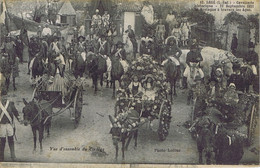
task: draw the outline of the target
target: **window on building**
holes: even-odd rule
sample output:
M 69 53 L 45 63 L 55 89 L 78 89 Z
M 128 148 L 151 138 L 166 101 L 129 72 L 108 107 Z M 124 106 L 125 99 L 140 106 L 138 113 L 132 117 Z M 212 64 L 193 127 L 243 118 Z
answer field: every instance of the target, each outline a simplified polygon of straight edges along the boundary
M 65 16 L 61 16 L 61 23 L 67 23 L 67 17 Z

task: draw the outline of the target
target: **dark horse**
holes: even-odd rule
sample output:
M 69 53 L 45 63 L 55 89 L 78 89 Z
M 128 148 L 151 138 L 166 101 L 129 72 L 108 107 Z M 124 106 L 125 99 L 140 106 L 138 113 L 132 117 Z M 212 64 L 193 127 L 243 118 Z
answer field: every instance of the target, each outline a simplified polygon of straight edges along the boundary
M 173 102 L 173 99 L 172 94 L 177 95 L 176 92 L 176 81 L 178 80 L 179 76 L 178 70 L 177 67 L 173 61 L 170 60 L 172 59 L 168 59 L 168 60 L 164 65 L 164 67 L 166 75 L 167 80 L 170 84 L 170 94 L 171 102 Z M 172 89 L 174 88 L 174 94 L 172 90 Z
M 239 164 L 239 162 L 242 158 L 244 153 L 243 149 L 244 143 L 243 138 L 238 136 L 238 135 L 228 133 L 226 129 L 222 126 L 220 126 L 216 135 L 216 150 L 217 148 L 216 157 L 216 164 L 226 164 L 224 165 L 231 164 Z
M 113 86 L 113 93 L 112 98 L 115 98 L 115 89 L 116 91 L 115 81 L 117 80 L 119 81 L 119 85 L 121 85 L 121 78 L 124 73 L 124 70 L 122 65 L 119 59 L 120 58 L 118 58 L 115 56 L 114 55 L 111 59 L 112 64 L 111 73 L 111 83 Z
M 94 94 L 96 94 L 97 90 L 97 84 L 98 78 L 100 78 L 100 82 L 101 88 L 103 85 L 103 75 L 107 70 L 106 59 L 101 56 L 102 55 L 98 55 L 92 52 L 88 52 L 87 57 L 87 64 L 86 69 L 90 74 L 92 78 L 94 87 Z
M 36 57 L 31 61 L 33 61 L 32 64 L 32 76 L 35 80 L 35 78 L 43 75 L 44 73 L 45 67 L 44 69 L 44 64 L 41 58 L 40 57 Z
M 24 124 L 26 127 L 29 123 L 30 124 L 32 129 L 34 141 L 34 147 L 33 152 L 37 151 L 36 150 L 36 139 L 37 141 L 36 133 L 37 129 L 39 133 L 40 150 L 41 152 L 43 151 L 42 146 L 42 142 L 44 130 L 44 126 L 46 128 L 47 132 L 47 136 L 49 136 L 49 129 L 51 125 L 51 117 L 48 116 L 52 113 L 52 107 L 49 103 L 44 100 L 40 101 L 39 104 L 34 101 L 29 102 L 29 104 L 24 98 L 23 100 L 25 106 L 22 111 L 24 115 Z
M 135 140 L 135 149 L 137 146 L 137 141 L 138 133 L 138 129 L 136 129 L 132 131 L 128 131 L 123 133 L 121 132 L 121 128 L 117 127 L 112 127 L 110 131 L 110 134 L 112 134 L 112 139 L 116 149 L 116 154 L 115 158 L 117 161 L 118 155 L 118 148 L 119 150 L 118 143 L 121 142 L 122 142 L 122 157 L 123 161 L 125 157 L 124 153 L 126 149 L 127 151 L 130 142 L 133 136 Z M 113 120 L 111 116 L 109 114 L 109 118 L 112 124 L 113 124 Z M 127 139 L 127 143 L 125 145 L 125 143 Z
M 81 54 L 76 54 L 75 62 L 73 63 L 74 65 L 74 69 L 73 67 L 74 71 L 74 75 L 76 78 L 81 77 L 83 77 L 83 75 L 86 69 L 86 58 L 84 58 L 84 54 L 86 53 L 79 53 Z
M 214 135 L 211 129 L 207 127 L 203 126 L 198 132 L 197 130 L 197 147 L 199 154 L 199 164 L 202 164 L 203 162 L 203 154 L 205 154 L 204 156 L 206 159 L 206 164 L 212 164 L 214 159 L 215 159 L 215 154 L 214 139 Z

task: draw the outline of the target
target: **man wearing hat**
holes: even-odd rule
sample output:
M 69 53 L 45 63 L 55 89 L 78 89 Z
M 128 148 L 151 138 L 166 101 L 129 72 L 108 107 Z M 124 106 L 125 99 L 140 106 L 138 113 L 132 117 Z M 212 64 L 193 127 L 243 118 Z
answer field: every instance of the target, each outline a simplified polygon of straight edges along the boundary
M 0 67 L 1 78 L 0 78 L 1 80 L 0 81 L 2 85 L 0 86 L 3 88 L 0 88 L 1 91 L 6 93 L 7 94 L 9 88 L 7 87 L 9 87 L 11 72 L 11 66 L 8 62 L 8 53 L 5 53 L 5 52 L 1 54 Z M 3 83 L 5 84 L 2 84 Z
M 81 53 L 86 51 L 86 47 L 85 38 L 84 36 L 79 36 L 78 38 L 78 42 L 76 46 L 76 51 Z
M 138 53 L 137 52 L 137 44 L 134 31 L 132 29 L 131 25 L 128 25 L 128 29 L 124 32 L 128 33 L 128 38 L 129 36 L 131 43 L 132 41 L 134 52 L 134 54 Z M 134 56 L 135 59 L 135 55 Z
M 12 161 L 14 161 L 16 160 L 14 144 L 15 129 L 14 120 L 14 116 L 20 123 L 20 117 L 18 112 L 15 106 L 14 102 L 8 100 L 1 90 L 0 110 L 0 162 L 3 162 L 4 160 L 4 155 L 6 140 L 7 138 L 8 142 Z M 1 85 L 0 87 L 1 89 Z
M 102 18 L 99 14 L 99 10 L 97 9 L 96 8 L 96 13 L 92 16 L 92 20 L 91 25 L 95 27 L 100 27 L 100 26 L 102 23 Z
M 176 39 L 170 38 L 172 39 L 167 40 L 166 49 L 166 54 L 170 60 L 172 60 L 175 64 L 177 67 L 179 75 L 180 73 L 180 66 L 179 57 L 181 56 L 182 52 L 179 47 L 178 47 L 176 43 Z M 163 61 L 162 65 L 164 65 L 168 59 L 164 60 L 166 61 Z
M 238 44 L 238 40 L 236 34 L 237 33 L 233 33 L 233 36 L 231 44 L 231 50 L 234 55 L 236 55 L 236 52 Z
M 203 77 L 204 79 L 204 74 L 200 67 L 199 66 L 200 62 L 203 61 L 202 55 L 201 54 L 198 50 L 196 45 L 192 45 L 189 52 L 187 53 L 186 62 L 186 68 L 183 74 L 184 78 L 183 77 L 184 88 L 188 87 L 187 86 L 186 83 L 187 85 L 187 79 L 190 74 L 191 76 L 190 71 L 191 71 L 190 69 L 191 65 L 193 67 L 195 66 L 197 68 L 198 68 L 199 73 L 202 79 Z
M 11 36 L 7 36 L 5 42 L 4 44 L 3 42 L 3 46 L 2 50 L 6 53 L 8 54 L 7 59 L 8 57 L 7 64 L 9 64 L 11 69 L 10 70 L 8 73 L 10 73 L 11 76 L 12 74 L 13 82 L 13 86 L 14 90 L 16 90 L 15 83 L 15 78 L 19 76 L 19 68 L 18 63 L 19 59 L 18 59 L 15 51 L 16 44 L 11 40 Z
M 258 65 L 258 58 L 259 58 L 257 53 L 254 50 L 255 47 L 253 42 L 249 42 L 249 47 L 248 45 L 249 50 L 247 55 L 244 59 L 246 63 L 247 62 L 251 67 L 254 75 L 257 75 L 258 67 L 257 69 Z
M 111 55 L 115 55 L 115 56 L 124 60 L 126 59 L 126 52 L 124 48 L 124 43 L 120 41 L 118 41 L 116 45 L 116 49 L 111 53 Z
M 24 45 L 22 41 L 21 40 L 19 35 L 17 35 L 16 38 L 15 42 L 16 48 L 15 46 L 16 52 L 16 53 L 20 61 L 21 64 L 23 61 L 23 53 Z
M 128 63 L 126 61 L 126 52 L 124 48 L 124 44 L 120 41 L 118 41 L 116 45 L 116 49 L 111 53 L 111 55 L 115 55 L 114 56 L 119 58 L 120 60 L 120 62 L 122 65 L 125 73 L 127 71 L 128 67 Z
M 51 60 L 52 60 L 54 59 L 62 53 L 62 46 L 60 42 L 59 43 L 59 38 L 58 36 L 54 36 L 54 41 L 50 44 L 50 48 L 49 48 L 51 55 Z

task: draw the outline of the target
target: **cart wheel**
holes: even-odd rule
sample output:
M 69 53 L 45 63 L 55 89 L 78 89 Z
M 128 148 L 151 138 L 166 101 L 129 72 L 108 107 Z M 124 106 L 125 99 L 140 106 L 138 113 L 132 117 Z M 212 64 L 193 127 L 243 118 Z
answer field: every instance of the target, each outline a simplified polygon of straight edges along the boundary
M 170 127 L 171 117 L 171 106 L 169 101 L 165 102 L 167 103 L 162 104 L 160 115 L 159 121 L 158 136 L 160 141 L 164 141 L 165 140 L 169 133 L 168 131 Z
M 80 120 L 81 118 L 82 109 L 83 103 L 83 94 L 81 89 L 79 89 L 78 92 L 77 96 L 75 98 L 74 108 L 75 112 L 75 118 L 74 127 L 77 128 Z
M 257 125 L 257 119 L 258 121 L 257 117 L 258 117 L 257 111 L 258 111 L 257 107 L 258 107 L 257 103 L 253 105 L 252 108 L 250 116 L 250 121 L 248 129 L 248 145 L 250 146 L 253 142 L 253 135 L 255 131 L 255 129 Z

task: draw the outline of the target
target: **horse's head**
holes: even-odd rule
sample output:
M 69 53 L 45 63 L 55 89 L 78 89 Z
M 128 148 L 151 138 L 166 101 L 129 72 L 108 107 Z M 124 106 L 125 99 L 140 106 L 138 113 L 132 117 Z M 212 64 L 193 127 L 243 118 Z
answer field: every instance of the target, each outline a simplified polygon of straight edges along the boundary
M 121 128 L 116 126 L 115 122 L 115 118 L 109 115 L 109 119 L 112 125 L 111 129 L 110 130 L 110 134 L 112 134 L 112 138 L 114 146 L 115 145 L 117 145 L 120 140 L 121 142 L 121 133 L 122 135 L 121 130 Z
M 227 51 L 225 53 L 224 51 L 224 56 L 225 56 L 223 60 L 222 61 L 223 66 L 224 64 L 223 71 L 224 69 L 224 74 L 227 76 L 231 76 L 231 75 L 233 72 L 233 64 L 237 63 L 238 60 L 231 52 Z
M 33 101 L 32 101 L 28 103 L 24 98 L 23 101 L 25 105 L 25 106 L 22 111 L 24 116 L 24 125 L 26 126 L 31 123 L 32 123 L 32 120 L 33 122 L 35 116 L 35 112 L 39 111 L 38 110 L 38 108 L 35 102 Z
M 86 60 L 87 64 L 92 62 L 93 60 L 97 58 L 97 55 L 93 52 L 89 51 L 91 52 L 88 52 L 86 56 Z

